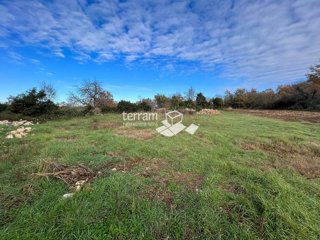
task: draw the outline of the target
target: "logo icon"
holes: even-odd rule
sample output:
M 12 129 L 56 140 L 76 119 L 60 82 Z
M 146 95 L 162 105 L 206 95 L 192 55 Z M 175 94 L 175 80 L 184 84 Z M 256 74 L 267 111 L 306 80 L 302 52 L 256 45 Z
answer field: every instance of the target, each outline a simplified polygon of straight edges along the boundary
M 166 118 L 166 119 L 162 121 L 163 126 L 157 128 L 156 131 L 164 136 L 169 137 L 176 135 L 180 132 L 184 130 L 190 134 L 193 135 L 197 130 L 199 126 L 192 124 L 186 128 L 186 126 L 182 124 L 183 118 L 183 114 L 175 110 L 173 111 L 168 112 L 165 114 Z

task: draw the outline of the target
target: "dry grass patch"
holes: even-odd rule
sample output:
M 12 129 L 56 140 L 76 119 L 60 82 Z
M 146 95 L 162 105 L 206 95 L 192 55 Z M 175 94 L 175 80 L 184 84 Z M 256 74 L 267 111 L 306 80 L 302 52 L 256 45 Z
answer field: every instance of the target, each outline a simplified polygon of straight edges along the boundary
M 101 170 L 110 170 L 114 171 L 127 172 L 133 170 L 133 168 L 139 165 L 145 161 L 143 158 L 127 158 L 125 162 L 115 161 L 109 162 L 103 165 L 100 169 Z M 117 157 L 120 155 L 116 155 Z
M 168 187 L 167 184 L 164 184 L 160 185 L 151 185 L 142 191 L 141 195 L 146 197 L 147 198 L 152 201 L 157 201 L 165 203 L 169 208 L 173 208 L 173 196 L 172 192 L 168 191 Z
M 133 139 L 143 140 L 147 140 L 153 138 L 155 135 L 155 131 L 150 129 L 138 129 L 132 128 L 122 127 L 116 130 L 116 135 L 121 136 L 122 136 Z
M 270 144 L 262 143 L 253 143 L 242 141 L 237 141 L 236 144 L 241 148 L 245 150 L 262 150 L 267 152 L 275 156 L 275 161 L 264 166 L 265 169 L 276 168 L 288 168 L 295 171 L 309 179 L 314 179 L 320 177 L 320 150 L 317 143 L 313 143 L 309 145 L 292 145 L 285 143 L 281 141 L 277 141 Z
M 235 111 L 262 117 L 266 117 L 278 119 L 288 121 L 297 121 L 301 122 L 302 121 L 314 123 L 320 123 L 320 112 L 299 111 L 285 110 L 260 110 L 240 109 L 236 109 L 231 111 Z
M 225 191 L 235 194 L 245 194 L 247 192 L 245 188 L 244 188 L 240 185 L 236 183 L 232 182 L 228 182 L 230 183 L 224 184 L 220 187 Z

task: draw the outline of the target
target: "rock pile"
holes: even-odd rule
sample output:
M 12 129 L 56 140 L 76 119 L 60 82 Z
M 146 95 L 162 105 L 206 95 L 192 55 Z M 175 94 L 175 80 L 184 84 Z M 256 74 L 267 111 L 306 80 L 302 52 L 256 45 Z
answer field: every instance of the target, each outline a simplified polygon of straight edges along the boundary
M 23 126 L 29 126 L 34 125 L 31 121 L 23 120 L 22 119 L 18 121 L 11 121 L 13 122 L 6 120 L 0 121 L 0 125 L 3 125 L 16 127 Z
M 15 137 L 16 138 L 20 138 L 24 137 L 32 130 L 31 127 L 21 127 L 17 129 L 9 132 L 6 137 L 7 139 L 11 139 Z
M 216 115 L 220 113 L 218 110 L 212 109 L 204 109 L 200 110 L 197 114 L 208 115 Z
M 31 131 L 31 127 L 24 127 L 34 125 L 33 122 L 25 120 L 20 119 L 19 121 L 10 121 L 6 120 L 0 121 L 0 125 L 3 125 L 11 127 L 18 127 L 17 129 L 12 131 L 8 132 L 6 138 L 8 139 L 17 138 L 21 138 L 25 136 Z M 1 128 L 2 130 L 4 129 L 2 128 Z

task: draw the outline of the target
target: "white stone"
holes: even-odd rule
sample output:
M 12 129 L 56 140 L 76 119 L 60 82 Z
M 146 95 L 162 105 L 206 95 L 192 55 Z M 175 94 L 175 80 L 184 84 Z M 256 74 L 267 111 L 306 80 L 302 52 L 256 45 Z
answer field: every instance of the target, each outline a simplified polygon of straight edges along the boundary
M 62 196 L 64 198 L 70 198 L 75 194 L 73 193 L 67 193 Z
M 14 137 L 18 138 L 22 138 L 22 134 L 18 134 L 20 133 L 14 135 L 16 136 Z

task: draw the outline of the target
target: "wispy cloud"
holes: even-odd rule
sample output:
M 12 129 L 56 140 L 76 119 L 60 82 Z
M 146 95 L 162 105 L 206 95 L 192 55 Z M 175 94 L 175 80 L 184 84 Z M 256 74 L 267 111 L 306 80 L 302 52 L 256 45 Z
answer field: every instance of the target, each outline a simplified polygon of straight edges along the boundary
M 57 57 L 67 57 L 66 51 L 71 52 L 73 57 L 80 62 L 87 61 L 103 62 L 121 58 L 127 63 L 138 62 L 151 62 L 160 58 L 166 58 L 169 62 L 163 63 L 163 67 L 173 70 L 177 61 L 187 61 L 194 62 L 206 71 L 214 71 L 218 65 L 222 69 L 221 76 L 227 78 L 245 78 L 249 81 L 266 82 L 295 81 L 303 78 L 309 66 L 317 62 L 320 57 L 320 35 L 318 29 L 320 25 L 320 0 L 287 0 L 281 1 L 273 0 L 253 1 L 249 0 L 231 1 L 208 0 L 176 1 L 163 0 L 151 1 L 145 0 L 120 2 L 113 0 L 88 2 L 84 0 L 76 1 L 23 1 L 13 0 L 0 3 L 0 47 L 34 46 L 48 50 Z

